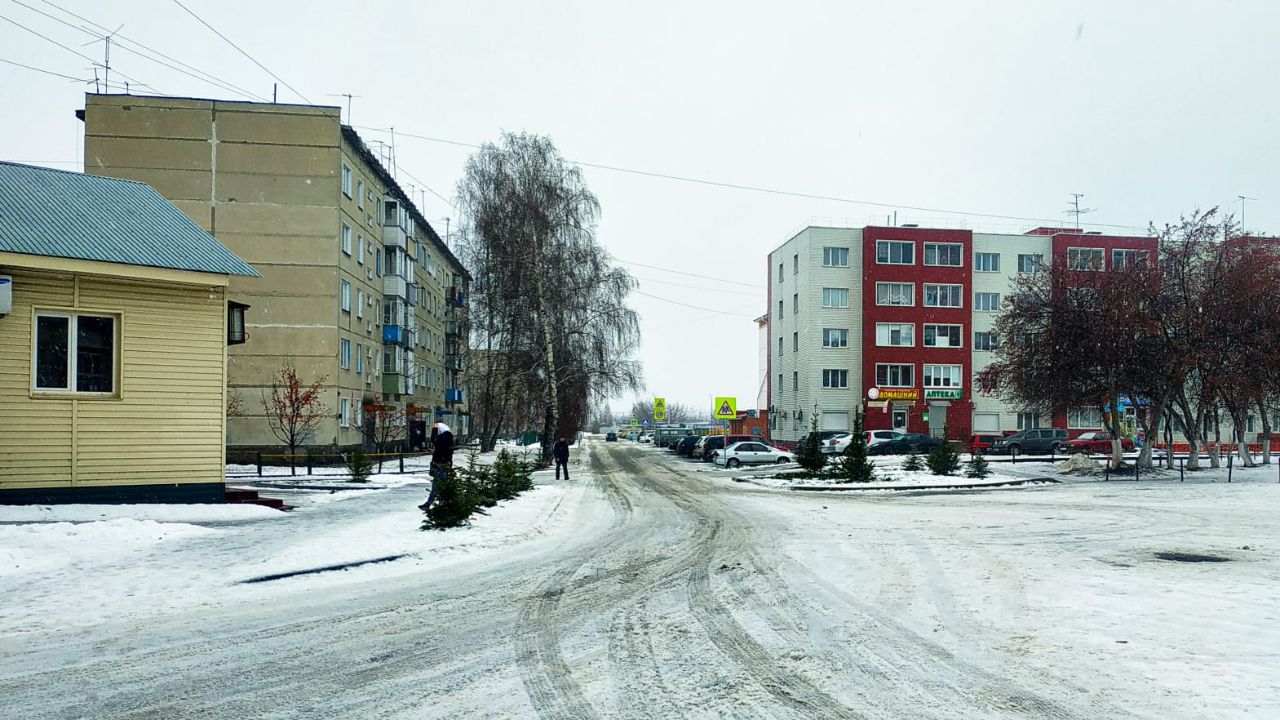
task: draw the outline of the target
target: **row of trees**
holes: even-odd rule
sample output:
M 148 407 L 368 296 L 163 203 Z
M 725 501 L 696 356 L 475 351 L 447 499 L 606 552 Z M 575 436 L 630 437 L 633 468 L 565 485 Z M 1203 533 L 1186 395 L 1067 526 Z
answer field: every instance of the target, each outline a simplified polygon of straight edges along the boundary
M 638 316 L 624 302 L 637 283 L 596 241 L 595 230 L 601 207 L 585 184 L 579 168 L 565 161 L 548 138 L 529 134 L 505 133 L 498 144 L 487 144 L 470 157 L 456 189 L 465 221 L 461 229 L 460 254 L 473 274 L 471 305 L 471 348 L 466 359 L 473 427 L 484 450 L 491 450 L 500 434 L 530 428 L 540 429 L 544 459 L 548 459 L 555 436 L 572 434 L 586 424 L 591 405 L 609 396 L 641 387 L 641 367 L 632 357 L 640 341 Z
M 978 375 L 977 389 L 1019 406 L 1048 413 L 1069 408 L 1099 408 L 1113 439 L 1113 464 L 1121 464 L 1120 427 L 1122 397 L 1146 408 L 1136 416 L 1146 439 L 1158 439 L 1170 419 L 1191 448 L 1187 468 L 1199 468 L 1199 453 L 1209 440 L 1220 441 L 1220 419 L 1229 418 L 1237 441 L 1255 410 L 1260 420 L 1264 462 L 1269 462 L 1270 421 L 1280 403 L 1280 242 L 1241 235 L 1232 217 L 1198 211 L 1159 231 L 1155 256 L 1112 265 L 1103 271 L 1075 267 L 1060 257 L 1039 272 L 1020 276 L 995 325 L 999 342 L 995 362 Z M 1152 442 L 1144 445 L 1138 463 L 1150 467 Z M 1241 442 L 1241 459 L 1247 466 L 1255 463 Z M 1216 445 L 1209 450 L 1212 463 L 1217 466 Z

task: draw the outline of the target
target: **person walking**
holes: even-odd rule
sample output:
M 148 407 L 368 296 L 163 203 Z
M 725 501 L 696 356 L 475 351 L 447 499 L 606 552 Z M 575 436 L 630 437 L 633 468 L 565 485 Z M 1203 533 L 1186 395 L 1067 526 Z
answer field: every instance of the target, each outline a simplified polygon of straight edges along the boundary
M 569 446 L 565 437 L 561 436 L 558 441 L 553 447 L 553 456 L 555 461 L 556 471 L 556 479 L 559 480 L 561 469 L 563 466 L 565 480 L 569 480 L 568 459 L 569 461 Z
M 452 465 L 454 442 L 454 437 L 448 425 L 443 422 L 434 423 L 432 430 L 433 444 L 431 464 L 429 472 L 432 478 L 432 486 L 427 500 L 419 508 L 426 511 L 436 499 L 438 484 L 446 478 Z

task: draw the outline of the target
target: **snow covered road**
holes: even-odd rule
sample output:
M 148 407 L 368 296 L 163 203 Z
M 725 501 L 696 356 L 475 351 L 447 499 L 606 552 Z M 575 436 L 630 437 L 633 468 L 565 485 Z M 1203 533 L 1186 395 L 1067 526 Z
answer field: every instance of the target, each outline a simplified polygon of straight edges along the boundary
M 296 517 L 226 527 L 157 545 L 142 575 L 123 565 L 96 579 L 33 574 L 0 580 L 0 694 L 11 717 L 92 718 L 447 718 L 1200 718 L 1280 716 L 1280 486 L 1272 484 L 1084 483 L 1011 490 L 813 495 L 740 484 L 652 448 L 593 442 L 589 469 L 567 484 L 550 482 L 467 530 L 402 536 L 421 489 L 401 488 L 317 506 Z M 413 550 L 410 560 L 250 586 L 235 583 L 266 568 L 296 567 L 309 557 L 298 535 L 325 537 L 326 556 L 350 560 L 387 550 Z M 1185 564 L 1155 559 L 1164 550 L 1227 556 L 1230 562 Z M 65 613 L 66 602 L 89 614 Z

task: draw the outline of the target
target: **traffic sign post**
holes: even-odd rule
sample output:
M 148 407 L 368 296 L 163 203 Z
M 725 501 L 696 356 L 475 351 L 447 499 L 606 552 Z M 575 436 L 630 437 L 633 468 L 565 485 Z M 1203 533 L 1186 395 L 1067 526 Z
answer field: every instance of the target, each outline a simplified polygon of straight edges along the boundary
M 667 416 L 665 398 L 659 397 L 655 397 L 653 401 L 653 413 L 652 413 L 654 422 L 664 422 L 667 420 Z
M 722 397 L 714 398 L 714 417 L 717 419 L 736 419 L 737 415 L 736 406 L 736 397 Z

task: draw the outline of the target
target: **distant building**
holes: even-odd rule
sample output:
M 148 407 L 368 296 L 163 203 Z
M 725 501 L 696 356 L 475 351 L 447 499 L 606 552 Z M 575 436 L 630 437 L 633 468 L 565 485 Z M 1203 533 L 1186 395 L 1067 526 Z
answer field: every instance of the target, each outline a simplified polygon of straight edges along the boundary
M 230 278 L 257 278 L 257 273 L 150 187 L 138 183 L 0 162 L 0 331 L 0 502 L 37 503 L 154 501 L 223 502 L 227 353 L 240 317 L 227 295 Z
M 461 437 L 471 432 L 462 366 L 467 342 L 468 273 L 385 166 L 352 128 L 340 124 L 339 108 L 194 99 L 89 94 L 84 108 L 86 172 L 148 182 L 222 242 L 255 265 L 263 277 L 233 279 L 233 292 L 254 308 L 245 343 L 232 349 L 229 366 L 230 393 L 239 397 L 245 415 L 229 420 L 228 444 L 239 449 L 280 445 L 268 429 L 260 396 L 284 362 L 294 365 L 304 382 L 325 377 L 323 400 L 332 413 L 308 444 L 344 448 L 373 444 L 373 425 L 365 420 L 366 405 L 389 406 L 412 417 L 405 434 L 422 441 L 432 420 L 446 420 Z
M 811 417 L 816 413 L 821 429 L 848 430 L 855 412 L 866 412 L 866 429 L 894 429 L 939 435 L 948 427 L 952 438 L 1045 426 L 1077 430 L 1100 429 L 1104 426 L 1096 408 L 1068 409 L 1050 418 L 974 392 L 973 377 L 990 363 L 997 341 L 993 328 L 1002 298 L 1011 291 L 1018 274 L 1033 272 L 1048 262 L 1067 262 L 1104 269 L 1156 250 L 1156 238 L 1112 236 L 1039 228 L 1026 234 L 984 234 L 967 230 L 906 227 L 807 227 L 769 254 L 768 405 L 772 438 L 793 441 L 809 430 Z

